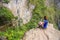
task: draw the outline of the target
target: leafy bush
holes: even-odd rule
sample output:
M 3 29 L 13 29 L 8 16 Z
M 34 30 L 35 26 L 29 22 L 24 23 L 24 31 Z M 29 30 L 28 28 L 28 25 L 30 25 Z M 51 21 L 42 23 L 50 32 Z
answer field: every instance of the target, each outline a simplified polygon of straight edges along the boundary
M 53 23 L 55 25 L 54 17 L 55 19 L 54 15 L 55 17 L 55 12 L 54 8 L 55 10 L 54 5 L 49 7 L 46 7 L 44 3 L 45 3 L 45 0 L 30 0 L 29 2 L 34 5 L 35 5 L 35 8 L 32 13 L 32 18 L 30 22 L 25 25 L 29 28 L 33 28 L 37 26 L 39 21 L 41 21 L 41 18 L 42 20 L 44 16 L 47 16 L 49 21 L 49 23 Z
M 3 0 L 4 3 L 9 3 L 9 0 Z
M 14 16 L 11 11 L 7 8 L 6 7 L 2 7 L 1 9 L 0 7 L 0 25 L 3 25 L 11 21 L 14 17 Z
M 26 27 L 21 27 L 23 28 L 17 28 L 13 29 L 9 28 L 4 32 L 0 32 L 0 36 L 4 36 L 5 37 L 9 40 L 21 40 L 23 38 L 24 34 L 27 30 L 26 31 Z M 8 30 L 8 31 L 7 32 L 7 30 Z
M 35 8 L 32 13 L 32 18 L 29 23 L 25 24 L 25 26 L 29 29 L 27 30 L 37 27 L 39 21 L 44 17 L 45 13 L 43 12 L 47 9 L 46 8 L 44 4 L 44 0 L 29 0 L 29 3 L 33 4 L 34 6 L 35 4 Z

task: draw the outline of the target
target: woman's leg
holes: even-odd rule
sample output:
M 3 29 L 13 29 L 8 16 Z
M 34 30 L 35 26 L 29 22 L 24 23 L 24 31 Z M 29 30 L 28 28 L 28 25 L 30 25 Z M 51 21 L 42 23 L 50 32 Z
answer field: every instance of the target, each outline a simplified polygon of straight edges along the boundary
M 43 27 L 43 22 L 39 22 L 39 27 Z

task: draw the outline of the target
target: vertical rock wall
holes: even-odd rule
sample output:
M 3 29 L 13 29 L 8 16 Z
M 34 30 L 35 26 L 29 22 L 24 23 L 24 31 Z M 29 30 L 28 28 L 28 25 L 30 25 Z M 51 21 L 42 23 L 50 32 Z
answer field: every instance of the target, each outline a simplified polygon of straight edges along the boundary
M 49 7 L 53 6 L 54 4 L 54 0 L 46 0 L 45 3 L 46 6 Z
M 22 18 L 23 20 L 23 22 L 24 24 L 30 21 L 32 15 L 31 11 L 32 13 L 32 7 L 31 9 L 32 5 L 28 10 L 27 2 L 28 4 L 28 0 L 9 0 L 11 1 L 7 4 L 2 4 L 7 7 L 11 10 L 14 15 L 14 16 L 18 16 L 18 18 Z

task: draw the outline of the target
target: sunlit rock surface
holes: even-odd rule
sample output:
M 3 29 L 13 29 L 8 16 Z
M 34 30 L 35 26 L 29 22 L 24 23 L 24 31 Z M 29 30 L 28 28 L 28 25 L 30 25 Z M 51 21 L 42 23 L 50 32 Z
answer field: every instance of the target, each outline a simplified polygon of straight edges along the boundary
M 53 24 L 49 24 L 47 29 L 39 29 L 41 28 L 32 29 L 26 32 L 23 38 L 23 40 L 60 40 L 60 32 L 57 30 L 53 28 Z
M 34 5 L 31 5 L 30 7 L 30 4 L 28 9 L 28 5 L 26 4 L 28 4 L 28 0 L 9 0 L 11 1 L 7 4 L 4 3 L 3 5 L 7 7 L 11 10 L 14 15 L 14 16 L 18 16 L 18 18 L 22 18 L 23 20 L 23 22 L 24 24 L 30 21 L 32 14 L 33 13 L 31 13 L 34 8 Z

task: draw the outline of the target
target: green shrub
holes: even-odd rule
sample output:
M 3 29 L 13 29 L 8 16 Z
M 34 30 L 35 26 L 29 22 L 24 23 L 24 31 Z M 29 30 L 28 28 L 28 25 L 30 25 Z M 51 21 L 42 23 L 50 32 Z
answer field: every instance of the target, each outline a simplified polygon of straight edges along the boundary
M 27 26 L 29 30 L 30 29 L 33 28 L 37 26 L 39 21 L 41 21 L 41 19 L 43 19 L 44 16 L 47 16 L 49 21 L 49 23 L 51 23 L 55 24 L 54 17 L 55 19 L 54 15 L 55 17 L 55 12 L 54 8 L 55 10 L 54 5 L 50 7 L 46 7 L 45 4 L 45 0 L 29 0 L 29 3 L 33 4 L 34 6 L 35 4 L 35 8 L 32 13 L 32 18 L 30 22 L 26 24 L 26 28 Z M 44 20 L 42 20 L 42 21 L 43 21 Z
M 3 0 L 4 3 L 9 3 L 10 0 Z
M 11 21 L 14 17 L 14 16 L 11 11 L 7 8 L 6 7 L 2 7 L 1 9 L 0 7 L 0 25 L 3 25 Z
M 43 12 L 47 9 L 46 8 L 44 4 L 44 0 L 29 0 L 29 3 L 33 4 L 34 6 L 35 4 L 35 8 L 32 13 L 32 17 L 29 23 L 25 24 L 25 26 L 29 29 L 27 30 L 37 27 L 39 21 L 44 17 L 45 13 Z

